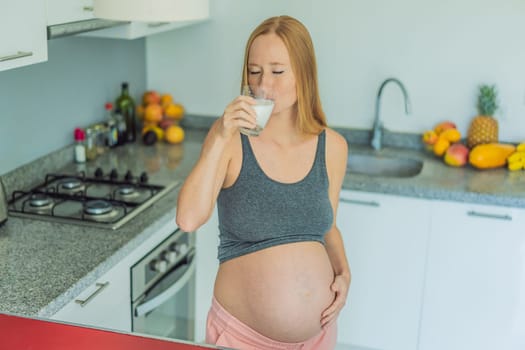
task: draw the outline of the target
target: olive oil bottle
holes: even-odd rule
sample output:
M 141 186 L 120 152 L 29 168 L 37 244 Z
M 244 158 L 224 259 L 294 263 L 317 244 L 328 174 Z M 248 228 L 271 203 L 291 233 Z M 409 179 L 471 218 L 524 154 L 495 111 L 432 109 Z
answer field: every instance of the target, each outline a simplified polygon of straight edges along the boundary
M 121 92 L 120 96 L 116 99 L 115 106 L 115 113 L 122 115 L 125 121 L 126 125 L 126 142 L 135 142 L 136 138 L 136 128 L 135 107 L 135 103 L 133 99 L 129 93 L 129 85 L 126 81 L 121 84 Z

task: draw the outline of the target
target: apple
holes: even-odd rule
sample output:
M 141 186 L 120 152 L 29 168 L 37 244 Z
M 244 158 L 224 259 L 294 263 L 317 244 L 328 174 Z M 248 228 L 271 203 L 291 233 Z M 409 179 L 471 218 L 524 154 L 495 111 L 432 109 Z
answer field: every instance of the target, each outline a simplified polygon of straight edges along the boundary
M 444 158 L 445 163 L 450 166 L 459 167 L 464 166 L 468 161 L 469 150 L 468 147 L 460 143 L 454 143 L 447 149 Z
M 160 128 L 165 129 L 166 129 L 171 126 L 175 124 L 175 122 L 174 120 L 166 119 L 162 119 L 158 124 Z
M 160 104 L 161 102 L 161 97 L 157 91 L 151 90 L 150 91 L 146 91 L 143 95 L 143 104 L 146 106 L 152 104 Z
M 444 131 L 448 129 L 455 129 L 457 128 L 455 123 L 451 121 L 444 121 L 439 123 L 434 127 L 434 131 L 439 135 Z

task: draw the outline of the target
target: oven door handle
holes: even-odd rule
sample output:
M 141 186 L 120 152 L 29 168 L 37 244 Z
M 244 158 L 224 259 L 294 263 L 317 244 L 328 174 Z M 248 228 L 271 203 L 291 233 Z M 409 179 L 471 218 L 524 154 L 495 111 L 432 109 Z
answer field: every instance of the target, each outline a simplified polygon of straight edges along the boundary
M 135 310 L 135 316 L 140 317 L 150 312 L 168 300 L 182 289 L 195 272 L 196 263 L 196 259 L 192 259 L 191 264 L 185 264 L 178 268 L 187 268 L 186 272 L 172 285 L 164 291 L 157 296 L 138 305 Z

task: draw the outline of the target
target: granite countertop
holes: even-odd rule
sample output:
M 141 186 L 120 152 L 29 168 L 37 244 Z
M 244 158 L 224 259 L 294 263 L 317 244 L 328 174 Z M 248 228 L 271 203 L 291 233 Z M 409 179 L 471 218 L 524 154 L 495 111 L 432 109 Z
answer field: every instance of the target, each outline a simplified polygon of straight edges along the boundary
M 504 168 L 481 170 L 468 166 L 458 168 L 447 166 L 443 161 L 432 154 L 424 151 L 386 147 L 379 151 L 373 151 L 370 147 L 359 145 L 349 145 L 349 157 L 353 154 L 373 154 L 381 156 L 403 157 L 423 161 L 423 166 L 420 173 L 415 176 L 399 178 L 391 177 L 374 177 L 358 174 L 347 174 L 344 180 L 343 187 L 345 189 L 405 196 L 425 199 L 464 202 L 480 204 L 525 208 L 525 171 L 512 172 Z
M 0 229 L 0 312 L 30 316 L 49 317 L 70 301 L 79 293 L 126 256 L 169 220 L 174 220 L 178 189 L 174 189 L 139 215 L 115 231 L 12 217 Z M 424 163 L 421 173 L 414 177 L 404 178 L 373 177 L 362 175 L 347 175 L 342 186 L 346 189 L 431 199 L 448 200 L 525 208 L 525 172 L 509 172 L 504 169 L 481 171 L 468 167 L 462 168 L 451 168 L 431 155 L 416 149 L 402 148 L 395 141 L 386 146 L 379 154 L 401 156 L 422 159 Z M 69 172 L 84 171 L 91 175 L 98 166 L 107 169 L 115 168 L 123 175 L 128 169 L 137 174 L 146 170 L 150 176 L 150 182 L 164 184 L 174 181 L 183 181 L 198 157 L 206 133 L 205 129 L 187 129 L 186 139 L 182 145 L 159 144 L 152 146 L 145 146 L 138 143 L 121 147 L 106 153 L 93 162 L 82 166 L 71 164 L 73 151 L 70 147 L 38 160 L 4 175 L 3 179 L 8 193 L 17 188 L 28 188 L 32 184 L 42 181 L 42 174 L 64 170 Z M 362 141 L 368 137 L 364 133 L 343 130 L 343 134 L 351 141 L 350 153 L 374 153 Z
M 117 230 L 103 229 L 14 217 L 10 217 L 0 229 L 0 311 L 19 315 L 47 317 L 51 316 L 153 234 L 169 220 L 175 220 L 175 208 L 179 188 L 176 188 Z M 44 158 L 2 176 L 8 193 L 17 188 L 29 188 L 43 181 L 43 174 L 56 172 L 75 173 L 82 170 L 91 176 L 98 166 L 106 171 L 116 168 L 121 175 L 130 169 L 135 175 L 147 170 L 151 184 L 165 184 L 183 180 L 191 169 L 200 151 L 205 131 L 188 132 L 186 140 L 182 145 L 170 145 L 162 143 L 152 146 L 144 146 L 139 143 L 117 148 L 84 165 L 72 164 L 73 149 L 69 147 L 49 157 Z M 57 166 L 64 158 L 68 160 L 64 166 Z

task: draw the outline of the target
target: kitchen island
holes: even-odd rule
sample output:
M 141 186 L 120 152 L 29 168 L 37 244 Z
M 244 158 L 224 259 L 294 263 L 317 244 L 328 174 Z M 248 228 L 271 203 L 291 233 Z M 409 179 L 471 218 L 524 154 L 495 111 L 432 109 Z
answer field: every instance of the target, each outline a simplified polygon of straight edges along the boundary
M 82 291 L 114 266 L 166 223 L 175 219 L 175 209 L 178 192 L 177 187 L 118 230 L 111 230 L 12 217 L 0 229 L 0 311 L 25 316 L 50 317 L 72 300 Z M 347 190 L 383 193 L 411 197 L 525 208 L 525 172 L 509 172 L 505 169 L 479 171 L 470 167 L 460 168 L 450 168 L 432 155 L 418 150 L 394 148 L 386 146 L 381 152 L 390 155 L 401 155 L 424 160 L 422 172 L 414 177 L 404 178 L 373 177 L 364 175 L 347 175 L 342 186 Z M 94 161 L 81 165 L 71 163 L 73 151 L 70 147 L 26 165 L 3 176 L 8 194 L 19 186 L 27 187 L 36 181 L 41 171 L 53 172 L 59 170 L 74 173 L 82 170 L 91 175 L 99 167 L 106 169 L 117 168 L 121 174 L 131 169 L 134 173 L 148 172 L 151 183 L 165 183 L 171 181 L 183 181 L 197 159 L 206 131 L 202 129 L 187 130 L 185 143 L 178 145 L 159 144 L 148 146 L 137 143 L 120 147 L 105 153 Z M 350 152 L 373 152 L 365 146 L 351 144 Z M 347 138 L 353 142 L 353 135 L 349 132 Z M 65 158 L 67 163 L 58 165 Z
M 0 336 L 2 340 L 2 346 L 7 349 L 67 350 L 71 349 L 80 350 L 102 349 L 151 350 L 194 350 L 217 349 L 216 347 L 197 345 L 185 342 L 141 336 L 93 328 L 83 327 L 44 320 L 3 314 L 0 313 Z

